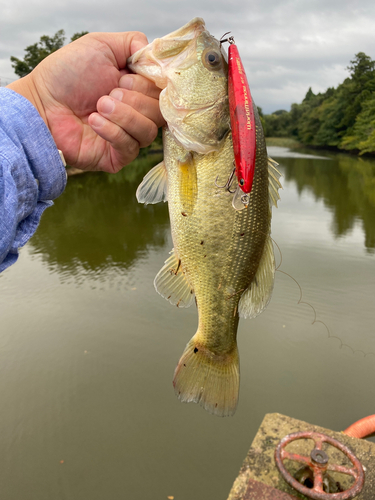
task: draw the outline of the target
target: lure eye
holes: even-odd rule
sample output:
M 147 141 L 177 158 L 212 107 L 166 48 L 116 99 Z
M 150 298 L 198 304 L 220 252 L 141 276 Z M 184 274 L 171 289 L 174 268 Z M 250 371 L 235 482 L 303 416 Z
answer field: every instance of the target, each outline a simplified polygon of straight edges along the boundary
M 209 50 L 203 54 L 203 62 L 204 66 L 208 69 L 214 69 L 216 70 L 221 68 L 222 62 L 221 54 L 217 52 L 212 50 Z

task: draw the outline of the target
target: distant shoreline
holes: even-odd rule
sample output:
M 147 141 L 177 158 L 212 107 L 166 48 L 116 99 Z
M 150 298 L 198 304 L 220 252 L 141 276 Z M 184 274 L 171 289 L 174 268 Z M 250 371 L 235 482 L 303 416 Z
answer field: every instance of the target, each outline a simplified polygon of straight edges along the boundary
M 266 137 L 265 139 L 268 147 L 274 146 L 279 147 L 286 147 L 290 149 L 296 149 L 305 148 L 322 151 L 323 150 L 335 152 L 348 155 L 349 156 L 359 156 L 363 158 L 375 158 L 375 153 L 368 153 L 360 154 L 360 150 L 352 150 L 340 149 L 334 146 L 330 146 L 326 145 L 324 146 L 308 145 L 304 144 L 293 138 L 287 137 Z

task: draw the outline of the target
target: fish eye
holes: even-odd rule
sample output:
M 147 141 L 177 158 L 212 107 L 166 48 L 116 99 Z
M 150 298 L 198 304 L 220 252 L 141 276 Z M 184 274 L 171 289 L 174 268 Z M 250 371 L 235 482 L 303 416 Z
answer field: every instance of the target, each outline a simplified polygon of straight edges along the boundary
M 209 51 L 204 52 L 202 60 L 204 65 L 207 69 L 218 69 L 222 66 L 221 54 L 217 52 L 212 50 L 207 50 Z

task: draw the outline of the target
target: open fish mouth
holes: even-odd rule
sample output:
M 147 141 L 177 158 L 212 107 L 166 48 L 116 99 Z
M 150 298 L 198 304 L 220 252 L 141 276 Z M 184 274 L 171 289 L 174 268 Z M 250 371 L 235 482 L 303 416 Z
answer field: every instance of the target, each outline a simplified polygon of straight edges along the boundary
M 207 31 L 203 19 L 197 17 L 179 29 L 161 38 L 157 38 L 151 43 L 134 54 L 127 60 L 127 66 L 134 72 L 150 79 L 160 88 L 164 89 L 167 85 L 166 67 L 173 62 L 173 66 L 180 67 L 184 64 L 188 64 L 189 58 L 192 54 L 195 48 L 195 41 L 202 32 Z

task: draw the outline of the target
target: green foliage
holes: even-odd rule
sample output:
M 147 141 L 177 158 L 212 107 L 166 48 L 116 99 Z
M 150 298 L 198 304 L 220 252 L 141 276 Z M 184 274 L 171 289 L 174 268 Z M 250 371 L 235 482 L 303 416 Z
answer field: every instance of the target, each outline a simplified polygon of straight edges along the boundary
M 38 42 L 25 48 L 26 54 L 23 61 L 13 56 L 10 57 L 15 72 L 18 76 L 22 77 L 28 74 L 46 57 L 63 46 L 65 39 L 65 34 L 64 30 L 58 30 L 53 37 L 43 35 Z
M 19 77 L 23 77 L 30 73 L 42 60 L 52 53 L 59 49 L 64 45 L 65 38 L 65 33 L 63 28 L 55 33 L 55 35 L 51 37 L 44 35 L 41 37 L 39 42 L 29 46 L 25 49 L 26 54 L 23 60 L 17 58 L 11 55 L 10 59 L 15 72 Z M 73 41 L 88 33 L 89 32 L 84 31 L 79 33 L 75 33 L 71 38 L 71 41 Z
M 346 135 L 341 144 L 344 149 L 355 149 L 360 151 L 360 154 L 375 152 L 375 92 L 373 92 L 372 97 L 364 102 L 361 111 L 358 115 L 355 122 L 351 135 Z
M 284 110 L 279 110 L 270 115 L 266 115 L 263 117 L 265 125 L 264 124 L 265 135 L 269 137 L 286 137 L 289 135 L 289 131 L 291 123 L 290 113 Z
M 83 32 L 78 32 L 74 34 L 73 35 L 71 38 L 71 42 L 72 42 L 85 35 L 89 33 L 88 31 L 81 31 Z
M 320 147 L 335 147 L 340 149 L 353 150 L 363 153 L 375 153 L 375 61 L 362 52 L 358 52 L 347 68 L 350 74 L 337 88 L 328 88 L 325 93 L 314 94 L 310 87 L 301 104 L 292 104 L 290 112 L 280 111 L 264 116 L 266 137 L 292 137 L 298 139 L 302 144 Z
M 263 128 L 264 130 L 265 128 L 265 121 L 263 112 L 261 107 L 257 106 L 257 109 L 261 124 Z

